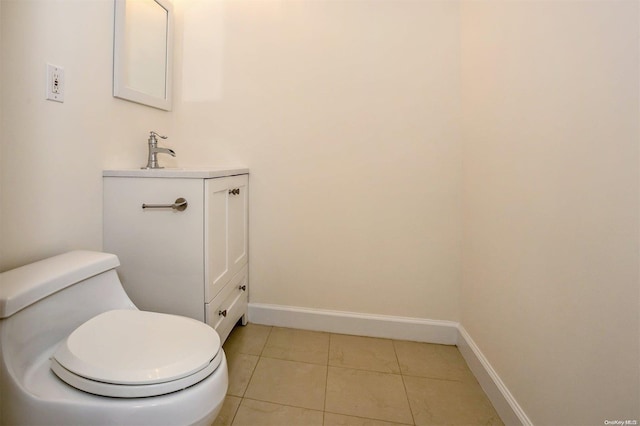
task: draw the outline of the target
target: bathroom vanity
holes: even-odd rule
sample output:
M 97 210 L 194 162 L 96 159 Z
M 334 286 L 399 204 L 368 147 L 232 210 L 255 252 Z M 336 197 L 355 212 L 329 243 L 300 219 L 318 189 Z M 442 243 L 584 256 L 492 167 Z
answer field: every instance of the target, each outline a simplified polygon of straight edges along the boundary
M 125 289 L 132 300 L 140 309 L 186 316 L 205 322 L 217 330 L 223 342 L 239 319 L 245 325 L 247 320 L 248 284 L 248 168 L 211 168 L 205 169 L 107 170 L 103 172 L 104 194 L 104 251 L 116 254 L 121 262 L 118 272 Z

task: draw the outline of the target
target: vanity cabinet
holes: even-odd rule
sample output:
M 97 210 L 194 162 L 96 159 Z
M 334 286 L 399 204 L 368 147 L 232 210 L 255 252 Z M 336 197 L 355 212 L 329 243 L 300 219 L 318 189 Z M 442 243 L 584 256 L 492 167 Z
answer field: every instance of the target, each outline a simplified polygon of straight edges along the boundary
M 205 322 L 215 328 L 223 342 L 239 319 L 246 325 L 248 293 L 248 169 L 231 169 L 179 170 L 111 170 L 103 172 L 104 194 L 104 251 L 118 255 L 121 265 L 118 269 L 121 281 L 130 298 L 140 309 L 186 316 Z

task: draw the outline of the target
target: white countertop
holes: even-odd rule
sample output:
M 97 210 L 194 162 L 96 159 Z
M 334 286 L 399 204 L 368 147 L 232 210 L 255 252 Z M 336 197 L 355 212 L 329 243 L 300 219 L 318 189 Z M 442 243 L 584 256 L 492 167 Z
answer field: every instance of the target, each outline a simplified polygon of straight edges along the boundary
M 249 168 L 237 166 L 229 167 L 221 167 L 181 168 L 145 169 L 125 169 L 103 170 L 103 177 L 146 177 L 167 178 L 215 178 L 222 177 L 245 174 L 249 174 Z

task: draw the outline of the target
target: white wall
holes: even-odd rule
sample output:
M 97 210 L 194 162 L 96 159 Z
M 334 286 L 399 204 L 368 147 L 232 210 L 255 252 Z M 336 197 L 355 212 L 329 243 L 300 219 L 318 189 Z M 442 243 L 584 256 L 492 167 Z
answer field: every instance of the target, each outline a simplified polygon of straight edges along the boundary
M 71 0 L 59 1 L 37 0 L 1 0 L 0 5 L 1 15 L 0 36 L 0 88 L 1 92 L 0 151 L 0 271 L 71 249 L 102 249 L 102 193 L 101 172 L 104 167 L 126 164 L 144 164 L 146 157 L 146 135 L 148 130 L 167 131 L 167 113 L 112 98 L 112 71 L 113 2 L 109 0 Z M 44 100 L 47 62 L 64 67 L 66 79 L 65 103 L 58 103 Z
M 459 10 L 457 2 L 224 1 L 182 0 L 176 3 L 179 31 L 176 85 L 177 102 L 171 143 L 182 166 L 216 163 L 243 163 L 251 167 L 251 302 L 256 302 L 359 312 L 454 320 L 458 318 L 460 192 L 459 145 Z
M 463 73 L 464 209 L 462 323 L 534 424 L 602 425 L 607 420 L 640 420 L 639 294 L 639 165 L 639 58 L 638 3 L 634 1 L 578 1 L 516 2 L 464 1 L 461 12 Z

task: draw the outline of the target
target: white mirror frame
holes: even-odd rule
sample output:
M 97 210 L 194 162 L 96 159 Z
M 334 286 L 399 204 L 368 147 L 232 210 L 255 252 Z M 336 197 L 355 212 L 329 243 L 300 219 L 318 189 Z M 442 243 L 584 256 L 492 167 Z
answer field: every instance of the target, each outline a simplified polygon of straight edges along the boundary
M 125 22 L 126 16 L 125 12 L 127 0 L 115 0 L 114 33 L 114 61 L 113 84 L 113 96 L 119 98 L 146 105 L 160 109 L 170 111 L 172 107 L 172 73 L 173 19 L 173 7 L 169 0 L 152 0 L 167 11 L 166 45 L 165 72 L 165 96 L 161 97 L 150 94 L 131 87 L 127 85 L 128 79 L 126 66 L 127 62 L 125 44 Z

